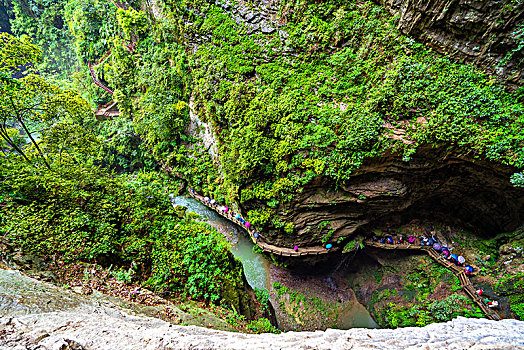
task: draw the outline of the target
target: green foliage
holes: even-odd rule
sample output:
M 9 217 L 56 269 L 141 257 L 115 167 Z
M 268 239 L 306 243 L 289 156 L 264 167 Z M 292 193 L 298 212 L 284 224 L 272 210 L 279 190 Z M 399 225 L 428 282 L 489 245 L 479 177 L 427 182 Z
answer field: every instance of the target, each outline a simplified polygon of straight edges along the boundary
M 334 232 L 334 230 L 332 229 L 328 229 L 326 233 L 323 234 L 321 240 L 322 244 L 326 244 L 330 239 Z M 323 221 L 319 224 L 318 229 L 319 233 L 322 233 L 328 226 L 331 227 L 331 223 L 328 221 Z
M 1 234 L 7 236 L 13 243 L 27 251 L 35 254 L 56 256 L 66 262 L 84 261 L 115 264 L 121 268 L 116 274 L 117 278 L 129 282 L 132 275 L 138 281 L 147 279 L 152 287 L 170 293 L 213 302 L 223 301 L 238 308 L 238 298 L 227 299 L 243 288 L 240 263 L 234 259 L 229 250 L 229 245 L 222 236 L 208 225 L 185 218 L 178 218 L 168 199 L 163 180 L 154 174 L 142 173 L 135 177 L 116 176 L 96 167 L 89 166 L 42 168 L 36 169 L 17 161 L 0 158 L 0 193 L 6 193 L 0 204 Z
M 519 272 L 514 275 L 508 275 L 499 280 L 495 285 L 495 289 L 497 293 L 503 296 L 507 296 L 510 304 L 511 310 L 519 320 L 524 320 L 524 273 Z
M 524 187 L 524 172 L 519 172 L 521 173 L 516 173 L 512 175 L 510 180 L 513 185 L 517 187 Z
M 132 279 L 132 269 L 130 269 L 126 271 L 125 270 L 121 271 L 113 271 L 112 273 L 115 278 L 120 281 L 126 283 L 130 283 Z
M 116 17 L 117 8 L 113 3 L 105 1 L 95 0 L 83 1 L 85 0 L 70 0 L 65 7 L 65 11 L 64 16 L 72 36 L 76 53 L 83 63 L 87 61 L 94 62 L 105 54 L 111 48 L 113 38 L 118 33 L 117 28 L 118 23 Z
M 256 297 L 259 302 L 260 302 L 262 311 L 264 313 L 269 313 L 270 311 L 270 295 L 268 290 L 266 289 L 255 288 L 254 291 L 255 291 Z
M 361 239 L 355 239 L 357 240 L 352 240 L 347 243 L 344 247 L 343 249 L 343 253 L 347 253 L 355 250 L 356 249 L 363 249 L 364 247 Z M 336 243 L 340 243 L 343 239 L 343 237 L 340 237 L 342 238 L 338 240 L 341 241 Z
M 522 109 L 515 95 L 507 94 L 494 82 L 471 67 L 454 63 L 435 54 L 400 34 L 382 10 L 369 2 L 348 3 L 332 0 L 320 2 L 282 2 L 281 17 L 288 36 L 251 34 L 246 36 L 247 28 L 235 22 L 228 13 L 209 2 L 166 3 L 168 12 L 185 17 L 195 25 L 185 29 L 188 36 L 211 37 L 209 41 L 201 44 L 190 62 L 195 108 L 203 119 L 218 129 L 219 152 L 224 174 L 224 187 L 219 188 L 227 198 L 231 192 L 225 186 L 244 184 L 239 200 L 253 205 L 253 219 L 264 225 L 270 225 L 285 231 L 278 221 L 269 222 L 267 213 L 274 213 L 311 181 L 320 176 L 328 177 L 335 184 L 343 183 L 367 158 L 377 156 L 387 149 L 396 150 L 407 162 L 420 144 L 446 144 L 455 150 L 472 149 L 479 156 L 519 166 L 523 165 L 520 145 L 522 141 Z M 406 129 L 408 145 L 389 136 L 390 130 L 397 128 Z M 428 124 L 418 124 L 417 117 L 424 117 Z M 185 6 L 192 6 L 192 12 L 186 12 Z
M 41 59 L 41 49 L 30 43 L 28 36 L 18 38 L 6 33 L 0 33 L 0 101 L 0 137 L 13 153 L 17 154 L 29 163 L 49 167 L 54 163 L 86 161 L 95 150 L 96 138 L 86 132 L 78 121 L 92 115 L 85 100 L 74 90 L 62 90 L 41 76 L 37 68 L 37 64 Z M 27 147 L 19 142 L 19 134 L 31 142 Z M 18 127 L 18 134 L 13 134 L 10 129 Z M 41 142 L 36 141 L 37 136 L 41 137 Z
M 391 328 L 413 326 L 423 326 L 435 322 L 444 322 L 458 316 L 471 317 L 484 317 L 483 312 L 468 297 L 455 293 L 461 289 L 460 282 L 457 277 L 444 267 L 427 257 L 412 257 L 409 263 L 411 267 L 403 277 L 404 281 L 399 285 L 398 289 L 385 289 L 375 291 L 371 297 L 370 309 L 375 319 L 381 326 Z M 442 300 L 437 296 L 442 294 L 442 282 L 446 285 L 445 289 L 449 289 L 452 293 Z
M 153 157 L 164 160 L 174 172 L 188 180 L 200 191 L 231 202 L 242 202 L 251 208 L 249 219 L 262 228 L 272 226 L 286 233 L 293 233 L 293 223 L 280 221 L 274 215 L 316 178 L 325 177 L 335 187 L 342 184 L 369 158 L 392 150 L 408 162 L 421 144 L 443 145 L 453 152 L 469 154 L 522 168 L 524 164 L 522 123 L 524 119 L 518 93 L 506 93 L 496 82 L 469 66 L 452 62 L 399 33 L 389 15 L 370 1 L 348 3 L 339 0 L 315 1 L 282 1 L 279 13 L 281 26 L 274 34 L 249 33 L 249 29 L 212 1 L 160 1 L 164 16 L 153 19 L 137 8 L 119 9 L 112 3 L 98 0 L 55 1 L 49 9 L 41 9 L 39 0 L 29 7 L 46 18 L 62 20 L 70 31 L 77 55 L 83 61 L 102 62 L 96 69 L 99 77 L 113 89 L 123 116 L 94 131 L 108 141 L 100 155 L 104 162 L 118 169 L 153 168 Z M 211 126 L 216 137 L 221 170 L 216 169 L 216 161 L 187 132 L 190 104 L 194 115 Z M 77 75 L 77 83 L 95 103 L 107 102 L 108 98 L 91 85 L 86 69 Z M 29 28 L 31 15 L 19 15 L 19 28 Z M 521 174 L 517 173 L 511 178 L 514 185 L 522 185 Z M 41 34 L 54 44 L 66 39 L 65 34 L 55 41 L 51 35 Z M 393 132 L 398 129 L 407 131 L 402 141 Z M 521 27 L 513 33 L 515 41 L 521 42 Z M 194 52 L 189 50 L 195 40 L 199 42 Z M 25 0 L 15 0 L 21 10 Z M 132 49 L 128 48 L 131 40 L 137 40 Z M 520 53 L 522 44 L 515 48 Z
M 445 145 L 458 153 L 472 150 L 471 154 L 520 167 L 524 166 L 522 107 L 517 95 L 504 92 L 498 84 L 469 66 L 454 63 L 441 57 L 399 33 L 389 15 L 369 1 L 354 3 L 331 0 L 319 2 L 283 1 L 280 8 L 281 30 L 271 34 L 249 33 L 248 28 L 212 1 L 160 1 L 164 16 L 153 19 L 137 8 L 119 9 L 111 3 L 98 0 L 69 0 L 62 11 L 79 59 L 91 62 L 103 61 L 96 69 L 99 77 L 115 91 L 113 98 L 119 102 L 121 117 L 92 130 L 107 141 L 99 157 L 116 169 L 154 168 L 153 157 L 164 160 L 172 171 L 191 182 L 199 191 L 230 202 L 244 202 L 251 210 L 248 215 L 251 222 L 262 228 L 271 226 L 289 234 L 293 233 L 294 223 L 281 221 L 274 215 L 316 178 L 325 176 L 335 187 L 345 182 L 367 159 L 392 150 L 408 161 L 421 144 Z M 216 169 L 216 161 L 201 144 L 186 134 L 189 121 L 190 107 L 200 120 L 209 124 L 216 137 L 221 170 Z M 76 77 L 86 95 L 96 103 L 107 102 L 108 98 L 91 86 L 86 69 Z M 406 130 L 405 140 L 395 140 L 392 134 L 395 129 Z M 194 39 L 200 42 L 194 52 L 187 50 Z M 517 173 L 512 180 L 517 185 L 521 182 Z M 323 233 L 323 240 L 327 242 L 330 233 Z M 130 40 L 137 42 L 129 49 Z
M 146 16 L 143 11 L 137 11 L 131 7 L 126 10 L 119 8 L 117 11 L 117 20 L 119 25 L 122 29 L 127 39 L 131 39 L 132 35 L 141 35 L 147 32 L 148 28 L 148 24 Z
M 279 334 L 280 332 L 278 329 L 273 326 L 267 318 L 261 318 L 250 322 L 247 326 L 247 328 L 256 334 L 268 333 Z
M 427 300 L 411 307 L 401 306 L 391 302 L 387 303 L 377 316 L 377 320 L 381 326 L 389 328 L 406 327 L 415 326 L 422 327 L 435 322 L 446 322 L 458 316 L 473 317 L 483 317 L 484 315 L 481 310 L 470 301 L 467 297 L 457 294 L 453 294 L 441 301 L 435 301 Z
M 12 31 L 15 35 L 19 36 L 23 34 L 28 35 L 31 39 L 32 43 L 42 48 L 46 58 L 38 63 L 40 70 L 62 79 L 67 79 L 75 64 L 76 60 L 76 56 L 71 44 L 72 42 L 68 26 L 65 24 L 64 15 L 65 7 L 68 2 L 63 0 L 15 0 L 11 2 L 11 14 L 13 18 L 11 22 Z

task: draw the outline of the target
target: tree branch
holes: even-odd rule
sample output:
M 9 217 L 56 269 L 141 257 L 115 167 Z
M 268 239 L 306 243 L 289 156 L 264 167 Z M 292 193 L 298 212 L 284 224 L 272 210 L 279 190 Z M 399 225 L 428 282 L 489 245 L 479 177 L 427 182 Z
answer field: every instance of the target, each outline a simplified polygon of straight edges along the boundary
M 45 165 L 48 169 L 52 169 L 51 168 L 44 155 L 37 143 L 35 139 L 33 138 L 31 134 L 20 115 L 12 98 L 11 96 L 10 98 L 11 104 L 12 104 L 17 117 L 18 122 L 21 124 L 26 133 L 33 143 L 38 151 Z

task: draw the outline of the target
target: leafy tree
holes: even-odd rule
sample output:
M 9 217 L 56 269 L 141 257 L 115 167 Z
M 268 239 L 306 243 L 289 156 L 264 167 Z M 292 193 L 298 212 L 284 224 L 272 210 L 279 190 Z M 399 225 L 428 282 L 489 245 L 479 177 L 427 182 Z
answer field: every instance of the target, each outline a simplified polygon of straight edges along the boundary
M 41 50 L 36 46 L 32 44 L 27 36 L 18 38 L 6 33 L 0 33 L 0 92 L 0 136 L 10 148 L 21 156 L 28 162 L 33 162 L 50 168 L 50 161 L 48 156 L 40 146 L 38 139 L 44 139 L 49 130 L 56 137 L 57 126 L 65 126 L 68 124 L 61 122 L 57 124 L 60 119 L 81 120 L 86 113 L 90 113 L 88 103 L 73 90 L 62 90 L 39 75 L 36 67 L 41 58 Z M 16 128 L 22 136 L 30 141 L 30 147 L 25 147 L 17 142 L 9 130 Z M 70 149 L 64 145 L 60 150 Z M 72 134 L 61 134 L 70 138 Z M 76 133 L 77 147 L 79 134 Z M 48 146 L 47 150 L 52 150 Z
M 67 79 L 69 74 L 75 65 L 76 58 L 71 43 L 71 37 L 69 30 L 64 20 L 64 7 L 68 1 L 66 0 L 11 0 L 11 6 L 8 10 L 12 18 L 11 22 L 12 26 L 12 33 L 18 36 L 24 34 L 29 36 L 34 44 L 42 48 L 44 53 L 44 58 L 39 64 L 41 71 L 55 75 L 63 79 Z

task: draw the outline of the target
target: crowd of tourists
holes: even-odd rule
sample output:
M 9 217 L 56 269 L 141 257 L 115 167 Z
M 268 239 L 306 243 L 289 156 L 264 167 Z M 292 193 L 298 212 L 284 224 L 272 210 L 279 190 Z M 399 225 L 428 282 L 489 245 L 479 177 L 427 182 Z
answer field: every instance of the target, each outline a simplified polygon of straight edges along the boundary
M 402 236 L 398 236 L 395 240 L 392 236 L 376 237 L 378 236 L 373 237 L 373 241 L 383 244 L 419 244 L 422 246 L 427 246 L 431 247 L 444 258 L 448 260 L 451 263 L 458 266 L 463 266 L 466 275 L 470 275 L 474 272 L 474 268 L 471 266 L 466 264 L 466 259 L 461 255 L 452 254 L 448 247 L 442 245 L 434 235 L 429 236 L 423 235 L 418 237 L 410 236 L 406 239 Z M 494 307 L 498 306 L 498 302 L 487 299 L 482 300 L 490 307 Z M 483 294 L 483 290 L 481 289 L 476 291 L 479 296 Z
M 403 236 L 398 236 L 396 240 L 391 236 L 381 237 L 374 237 L 373 240 L 378 242 L 382 244 L 419 244 L 423 246 L 430 246 L 443 257 L 452 263 L 458 266 L 464 266 L 464 271 L 466 275 L 470 275 L 475 269 L 471 266 L 466 264 L 466 259 L 461 255 L 452 254 L 449 248 L 442 245 L 434 236 L 428 237 L 424 235 L 418 237 L 412 236 L 408 237 L 406 241 Z
M 429 236 L 422 235 L 418 237 L 410 236 L 406 239 L 402 236 L 398 236 L 395 240 L 392 236 L 377 236 L 373 237 L 373 241 L 383 244 L 410 244 L 408 245 L 418 244 L 431 247 L 444 258 L 454 265 L 463 266 L 466 275 L 470 275 L 474 272 L 474 268 L 471 266 L 466 264 L 466 259 L 461 255 L 452 254 L 448 247 L 442 245 L 434 235 Z M 205 196 L 204 198 L 204 202 L 212 206 L 216 207 L 217 210 L 222 212 L 226 215 L 242 224 L 251 233 L 252 230 L 249 230 L 251 223 L 247 221 L 238 213 L 233 212 L 226 206 L 218 206 L 215 199 Z M 488 299 L 482 299 L 489 307 L 494 307 L 498 306 L 497 301 L 492 301 Z M 258 240 L 259 236 L 259 232 L 253 232 L 252 234 L 255 240 Z M 334 246 L 329 243 L 324 247 L 329 250 Z M 483 290 L 481 289 L 476 291 L 479 296 L 483 295 Z M 293 251 L 298 252 L 299 247 L 295 244 Z M 196 196 L 194 189 L 190 188 L 189 192 Z
M 239 222 L 247 229 L 251 228 L 251 224 L 250 222 L 245 220 L 239 213 L 236 213 L 231 210 L 226 206 L 218 206 L 215 199 L 213 199 L 207 196 L 204 197 L 204 202 L 209 204 L 212 206 L 217 206 L 217 210 L 222 212 L 228 216 L 232 218 L 237 220 Z M 259 233 L 254 231 L 253 236 L 256 239 L 260 238 L 259 237 Z M 195 193 L 194 189 L 190 188 L 189 191 L 194 195 L 196 194 Z

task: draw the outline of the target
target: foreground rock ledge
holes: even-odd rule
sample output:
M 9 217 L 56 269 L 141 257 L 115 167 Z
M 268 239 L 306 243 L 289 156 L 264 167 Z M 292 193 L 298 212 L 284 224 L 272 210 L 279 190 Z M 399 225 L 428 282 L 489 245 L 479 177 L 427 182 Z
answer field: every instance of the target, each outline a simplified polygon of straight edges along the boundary
M 524 322 L 515 320 L 491 321 L 484 319 L 468 319 L 460 317 L 447 323 L 429 325 L 423 328 L 406 328 L 394 330 L 357 329 L 308 332 L 291 332 L 279 335 L 268 334 L 256 335 L 217 331 L 204 328 L 176 326 L 154 318 L 132 316 L 122 311 L 101 306 L 96 309 L 82 306 L 73 310 L 0 318 L 0 349 L 51 349 L 62 350 L 73 349 L 77 350 L 108 349 L 365 349 L 516 349 L 524 349 Z

